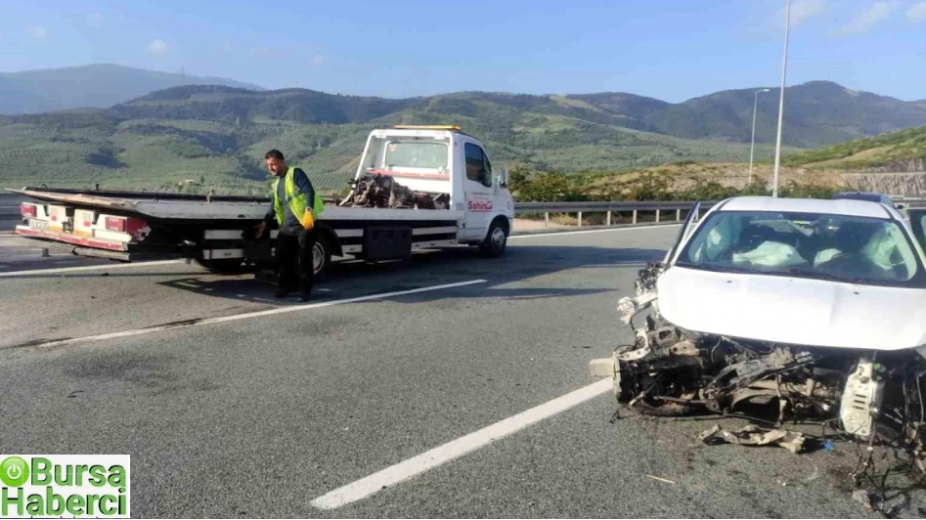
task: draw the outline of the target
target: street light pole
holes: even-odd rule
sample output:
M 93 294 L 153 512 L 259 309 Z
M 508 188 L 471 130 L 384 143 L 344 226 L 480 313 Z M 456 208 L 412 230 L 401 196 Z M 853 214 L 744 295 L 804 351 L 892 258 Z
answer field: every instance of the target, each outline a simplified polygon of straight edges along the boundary
M 757 98 L 759 93 L 764 92 L 768 92 L 770 89 L 763 89 L 755 92 L 754 109 L 753 121 L 752 134 L 752 140 L 750 158 L 749 177 L 749 181 L 748 183 L 751 187 L 753 176 L 753 163 L 754 155 L 755 137 L 756 127 L 757 105 Z
M 773 183 L 773 197 L 777 198 L 779 193 L 779 181 L 780 159 L 783 119 L 786 78 L 788 51 L 788 45 L 790 26 L 791 0 L 788 0 L 787 4 L 786 27 L 784 53 L 782 68 L 782 76 L 778 122 Z

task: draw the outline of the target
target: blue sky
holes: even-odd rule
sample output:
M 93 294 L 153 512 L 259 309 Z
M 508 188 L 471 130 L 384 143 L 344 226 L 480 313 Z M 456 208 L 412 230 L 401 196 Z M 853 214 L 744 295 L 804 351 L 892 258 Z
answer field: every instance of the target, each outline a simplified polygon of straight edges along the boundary
M 226 77 L 271 88 L 300 87 L 332 92 L 400 97 L 470 90 L 546 93 L 630 92 L 675 102 L 725 89 L 778 85 L 780 78 L 785 0 L 569 0 L 474 0 L 451 2 L 399 0 L 359 1 L 277 0 L 273 2 L 216 1 L 0 0 L 0 71 L 6 72 L 106 62 L 157 70 Z M 814 80 L 832 80 L 851 88 L 910 100 L 926 98 L 926 0 L 793 0 L 788 85 Z

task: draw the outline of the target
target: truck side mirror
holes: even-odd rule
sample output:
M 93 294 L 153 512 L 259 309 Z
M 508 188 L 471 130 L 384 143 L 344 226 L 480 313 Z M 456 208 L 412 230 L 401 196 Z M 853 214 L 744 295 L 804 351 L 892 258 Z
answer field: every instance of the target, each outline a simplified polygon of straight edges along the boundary
M 508 184 L 508 173 L 507 168 L 503 168 L 497 175 L 497 186 L 505 188 Z

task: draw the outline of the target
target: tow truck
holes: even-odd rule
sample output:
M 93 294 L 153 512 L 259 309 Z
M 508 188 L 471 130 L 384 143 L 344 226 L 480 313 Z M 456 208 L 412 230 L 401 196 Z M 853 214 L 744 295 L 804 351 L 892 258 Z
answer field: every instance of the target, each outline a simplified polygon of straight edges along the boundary
M 514 202 L 507 185 L 507 170 L 495 170 L 483 143 L 457 126 L 434 126 L 398 125 L 392 128 L 376 129 L 369 133 L 352 184 L 352 192 L 341 203 L 328 203 L 317 221 L 318 239 L 313 253 L 316 276 L 326 271 L 333 256 L 349 256 L 370 261 L 405 259 L 418 251 L 464 245 L 479 247 L 486 257 L 503 255 L 514 220 Z M 199 195 L 151 192 L 131 192 L 28 187 L 8 190 L 31 199 L 21 204 L 22 223 L 15 228 L 16 235 L 53 243 L 79 256 L 106 258 L 121 262 L 173 259 L 189 259 L 212 271 L 221 273 L 236 272 L 244 263 L 267 264 L 272 258 L 276 229 L 255 240 L 253 231 L 270 207 L 271 197 Z M 413 207 L 357 207 L 349 202 L 362 179 L 372 176 L 387 176 L 414 193 L 448 201 L 436 209 Z

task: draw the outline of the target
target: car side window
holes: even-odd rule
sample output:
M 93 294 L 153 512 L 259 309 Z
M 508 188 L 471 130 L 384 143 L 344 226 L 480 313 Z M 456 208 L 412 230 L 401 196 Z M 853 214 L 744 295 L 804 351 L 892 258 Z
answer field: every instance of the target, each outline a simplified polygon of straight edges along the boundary
M 487 187 L 492 187 L 492 182 L 491 165 L 480 147 L 471 143 L 465 143 L 466 174 L 468 180 L 482 184 Z

